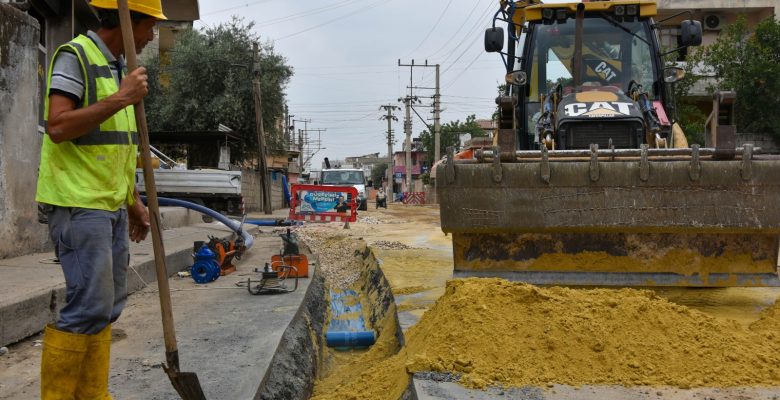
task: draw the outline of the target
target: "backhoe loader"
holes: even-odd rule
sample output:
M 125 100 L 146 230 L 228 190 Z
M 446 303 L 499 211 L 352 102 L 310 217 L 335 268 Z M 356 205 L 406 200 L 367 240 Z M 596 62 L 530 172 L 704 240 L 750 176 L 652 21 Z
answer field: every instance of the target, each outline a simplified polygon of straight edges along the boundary
M 507 90 L 496 99 L 501 117 L 492 148 L 478 151 L 472 159 L 456 158 L 451 150 L 436 172 L 442 231 L 452 233 L 455 276 L 496 276 L 538 284 L 618 286 L 778 286 L 778 239 L 780 232 L 780 159 L 750 145 L 735 146 L 733 129 L 721 129 L 714 147 L 689 146 L 676 120 L 672 84 L 685 75 L 679 67 L 665 67 L 664 56 L 680 49 L 661 49 L 658 38 L 657 7 L 654 1 L 630 0 L 545 4 L 537 0 L 502 1 L 485 36 L 486 51 L 500 53 L 506 67 Z M 686 19 L 679 26 L 681 48 L 701 44 L 701 23 Z

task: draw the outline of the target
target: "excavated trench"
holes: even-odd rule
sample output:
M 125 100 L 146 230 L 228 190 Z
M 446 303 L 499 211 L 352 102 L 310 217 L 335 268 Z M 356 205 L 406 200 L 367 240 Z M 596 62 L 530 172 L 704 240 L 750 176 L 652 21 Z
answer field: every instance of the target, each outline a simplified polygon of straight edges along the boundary
M 340 385 L 344 382 L 358 377 L 362 369 L 354 366 L 378 362 L 396 353 L 403 347 L 404 339 L 396 311 L 395 300 L 390 286 L 381 269 L 375 255 L 363 240 L 342 242 L 351 254 L 352 260 L 342 260 L 342 262 L 355 264 L 352 269 L 357 271 L 357 276 L 345 287 L 334 287 L 326 283 L 326 274 L 320 268 L 316 268 L 301 308 L 285 332 L 267 373 L 260 385 L 255 399 L 299 399 L 320 398 L 319 392 L 329 390 L 328 385 Z M 329 292 L 350 289 L 358 293 L 367 328 L 376 332 L 376 343 L 367 349 L 333 350 L 326 347 L 325 334 L 331 315 L 329 308 Z M 314 265 L 321 265 L 320 258 L 314 253 Z M 320 389 L 315 390 L 315 380 L 325 378 L 316 386 Z
M 317 259 L 317 268 L 303 306 L 288 329 L 257 394 L 256 399 L 335 399 L 492 398 L 504 395 L 535 399 L 560 398 L 607 399 L 632 398 L 685 399 L 692 398 L 747 399 L 779 399 L 780 391 L 780 304 L 771 304 L 778 293 L 776 289 L 663 290 L 543 288 L 496 279 L 462 279 L 446 281 L 447 261 L 438 250 L 439 242 L 421 250 L 398 242 L 372 241 L 367 228 L 333 236 L 334 229 L 324 230 L 311 248 L 326 253 L 338 248 L 338 255 L 327 260 Z M 329 321 L 328 292 L 349 289 L 359 292 L 367 327 L 377 332 L 377 343 L 369 348 L 340 351 L 325 347 L 324 333 Z M 410 244 L 422 243 L 419 235 Z

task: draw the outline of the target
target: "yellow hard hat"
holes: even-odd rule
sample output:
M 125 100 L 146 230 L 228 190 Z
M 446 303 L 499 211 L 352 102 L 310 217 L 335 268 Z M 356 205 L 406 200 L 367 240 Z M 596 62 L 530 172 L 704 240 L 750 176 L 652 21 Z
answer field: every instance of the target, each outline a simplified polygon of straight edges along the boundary
M 167 20 L 167 17 L 163 13 L 161 4 L 161 0 L 128 0 L 128 6 L 130 10 L 145 14 L 161 20 Z M 90 4 L 94 7 L 108 9 L 118 9 L 117 0 L 90 0 Z

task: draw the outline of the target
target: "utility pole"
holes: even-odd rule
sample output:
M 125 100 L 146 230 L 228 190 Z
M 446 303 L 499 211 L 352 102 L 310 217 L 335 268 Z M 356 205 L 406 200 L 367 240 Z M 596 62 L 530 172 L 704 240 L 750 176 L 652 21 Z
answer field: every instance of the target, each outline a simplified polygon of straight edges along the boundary
M 398 118 L 393 115 L 393 110 L 399 110 L 400 108 L 394 105 L 389 104 L 380 106 L 380 109 L 383 109 L 387 111 L 386 115 L 379 118 L 387 120 L 388 127 L 387 128 L 388 160 L 388 165 L 386 173 L 386 177 L 388 188 L 386 191 L 388 200 L 392 202 L 394 198 L 393 191 L 393 178 L 394 170 L 393 166 L 394 162 L 393 151 L 393 133 L 391 125 L 392 121 L 398 121 Z
M 406 154 L 405 160 L 406 174 L 406 188 L 408 192 L 413 192 L 412 181 L 412 163 L 411 156 L 412 146 L 411 141 L 412 131 L 411 108 L 412 102 L 417 100 L 417 98 L 412 96 L 407 96 L 404 98 L 398 100 L 405 102 L 405 109 L 404 130 L 406 138 L 405 141 L 404 146 Z
M 258 163 L 260 170 L 261 176 L 263 207 L 264 214 L 272 214 L 270 190 L 270 183 L 268 177 L 265 138 L 262 115 L 262 100 L 260 80 L 261 72 L 259 68 L 258 57 L 258 45 L 255 41 L 253 44 L 253 80 L 252 84 L 255 109 L 256 125 L 256 130 L 258 145 Z
M 410 91 L 409 97 L 413 95 L 412 90 L 416 88 L 413 83 L 413 71 L 415 67 L 420 67 L 424 68 L 433 67 L 435 68 L 435 88 L 417 88 L 420 89 L 434 89 L 433 104 L 434 124 L 433 128 L 434 140 L 434 160 L 431 161 L 431 165 L 435 164 L 441 157 L 440 146 L 440 137 L 441 133 L 440 116 L 441 107 L 440 94 L 440 64 L 429 64 L 426 59 L 424 64 L 415 64 L 413 59 L 410 64 L 401 64 L 400 58 L 398 61 L 398 66 L 406 66 L 410 67 L 410 83 L 408 87 Z M 408 108 L 412 108 L 410 104 Z M 409 122 L 411 125 L 411 118 Z
M 322 132 L 326 132 L 328 129 L 320 128 L 314 128 L 310 129 L 305 129 L 304 131 L 306 139 L 306 150 L 307 156 L 304 162 L 304 164 L 310 163 L 311 158 L 319 152 L 319 151 L 325 149 L 320 145 L 322 145 L 321 136 Z M 308 139 L 308 132 L 317 132 L 318 136 L 316 141 Z
M 285 124 L 284 129 L 287 146 L 288 147 L 284 150 L 288 150 L 292 147 L 290 146 L 295 143 L 294 132 L 292 129 L 291 120 L 294 116 L 294 115 L 289 114 L 289 110 L 287 105 L 285 103 Z
M 440 119 L 440 80 L 440 64 L 435 64 L 435 79 L 434 110 L 434 154 L 435 154 L 434 159 L 431 164 L 432 166 L 439 161 L 441 156 L 440 151 L 440 134 L 441 130 Z
M 293 119 L 292 122 L 304 122 L 304 130 L 298 129 L 298 142 L 299 158 L 299 162 L 300 172 L 303 173 L 305 165 L 304 164 L 304 141 L 303 134 L 306 130 L 308 123 L 312 121 L 309 119 Z
M 304 168 L 303 137 L 303 130 L 299 128 L 298 132 L 299 136 L 298 135 L 299 140 L 298 144 L 299 150 L 299 160 L 300 170 L 302 174 L 304 170 Z

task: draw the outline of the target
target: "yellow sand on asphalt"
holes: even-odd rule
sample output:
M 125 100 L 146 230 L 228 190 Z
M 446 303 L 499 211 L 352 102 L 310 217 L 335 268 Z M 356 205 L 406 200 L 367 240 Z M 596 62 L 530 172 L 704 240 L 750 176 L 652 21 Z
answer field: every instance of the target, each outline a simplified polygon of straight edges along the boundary
M 461 383 L 469 387 L 482 388 L 488 385 L 524 386 L 529 385 L 544 386 L 551 383 L 571 385 L 601 385 L 699 387 L 780 386 L 780 305 L 764 312 L 759 320 L 746 328 L 735 322 L 719 320 L 701 312 L 669 302 L 648 290 L 543 288 L 497 279 L 470 279 L 449 281 L 445 293 L 417 324 L 406 332 L 406 345 L 399 353 L 379 362 L 359 364 L 360 374 L 346 381 L 337 376 L 324 381 L 331 383 L 318 388 L 316 399 L 398 399 L 408 383 L 408 373 L 423 371 L 449 372 L 461 375 Z
M 439 230 L 434 209 L 417 209 L 409 207 L 382 214 L 409 221 L 378 229 L 375 225 L 357 233 L 370 243 L 373 239 L 396 240 L 411 246 L 421 246 L 423 236 L 435 239 L 429 249 L 401 250 L 375 250 L 383 262 L 383 271 L 394 289 L 409 296 L 411 303 L 400 304 L 399 309 L 416 309 L 420 314 L 428 308 L 432 296 L 439 299 L 406 334 L 406 346 L 395 355 L 394 346 L 381 344 L 365 352 L 345 355 L 333 363 L 330 375 L 317 383 L 314 399 L 397 399 L 408 385 L 408 373 L 429 370 L 461 374 L 461 383 L 474 387 L 493 385 L 604 384 L 698 387 L 780 385 L 780 306 L 768 307 L 779 294 L 776 288 L 743 288 L 709 289 L 660 288 L 655 290 L 542 288 L 495 279 L 452 280 L 444 290 L 444 283 L 451 272 L 451 264 L 442 262 L 445 252 L 440 245 L 448 240 Z

